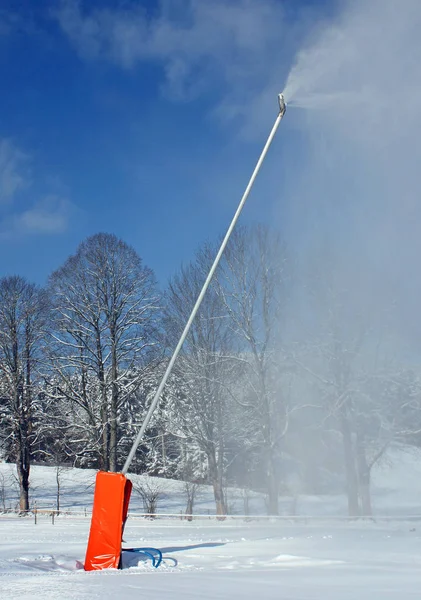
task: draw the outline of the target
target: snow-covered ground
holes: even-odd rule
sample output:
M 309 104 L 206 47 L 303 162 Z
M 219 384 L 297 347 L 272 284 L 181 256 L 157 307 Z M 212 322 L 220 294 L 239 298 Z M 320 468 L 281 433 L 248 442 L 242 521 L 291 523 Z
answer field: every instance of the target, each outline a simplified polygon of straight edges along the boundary
M 0 520 L 0 598 L 5 599 L 111 599 L 162 599 L 166 597 L 176 600 L 203 598 L 209 600 L 225 598 L 303 600 L 395 600 L 419 598 L 421 587 L 421 532 L 413 524 L 311 525 L 293 525 L 279 522 L 263 523 L 165 522 L 128 521 L 125 536 L 126 543 L 159 547 L 165 555 L 178 559 L 178 567 L 162 566 L 155 570 L 143 561 L 121 571 L 86 572 L 75 569 L 76 560 L 83 560 L 90 519 L 60 517 L 53 526 L 48 520 L 40 520 L 36 526 L 31 519 L 13 517 Z
M 39 515 L 35 525 L 33 516 L 21 517 L 11 514 L 0 516 L 0 600 L 39 598 L 43 600 L 56 599 L 162 599 L 166 597 L 176 600 L 199 598 L 214 600 L 227 598 L 301 600 L 399 600 L 420 598 L 421 592 L 421 521 L 413 517 L 421 513 L 421 458 L 416 452 L 395 452 L 374 474 L 373 501 L 377 514 L 390 515 L 390 521 L 350 522 L 328 519 L 344 513 L 346 503 L 342 497 L 300 497 L 298 503 L 299 513 L 320 517 L 300 522 L 289 520 L 265 520 L 259 521 L 198 519 L 190 523 L 179 519 L 148 521 L 134 516 L 128 519 L 124 535 L 127 546 L 154 546 L 179 562 L 176 568 L 169 562 L 156 569 L 136 555 L 125 555 L 125 568 L 121 571 L 85 572 L 76 568 L 76 561 L 83 561 L 90 524 L 89 516 L 83 516 L 85 507 L 90 510 L 95 472 L 72 470 L 62 473 L 62 507 L 79 511 L 78 515 L 60 515 L 53 525 L 48 515 Z M 56 490 L 55 469 L 35 467 L 32 473 L 32 497 L 39 507 L 54 507 Z M 165 491 L 160 508 L 161 512 L 179 512 L 186 507 L 182 483 L 164 483 Z M 204 514 L 213 509 L 210 490 L 204 488 L 195 511 Z M 255 511 L 262 513 L 264 508 L 263 497 L 256 495 L 253 506 Z M 231 501 L 241 513 L 241 495 L 231 491 Z M 134 494 L 130 509 L 134 513 L 141 511 L 140 499 Z M 0 463 L 0 473 L 8 480 L 12 466 Z M 291 499 L 283 499 L 284 513 L 291 505 Z

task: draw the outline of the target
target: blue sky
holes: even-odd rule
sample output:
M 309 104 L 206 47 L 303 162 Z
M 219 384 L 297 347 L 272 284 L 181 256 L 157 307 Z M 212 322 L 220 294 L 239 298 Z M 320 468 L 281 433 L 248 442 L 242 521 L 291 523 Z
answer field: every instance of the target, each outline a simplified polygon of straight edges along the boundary
M 134 246 L 162 284 L 206 240 L 214 240 L 226 229 L 276 114 L 276 93 L 281 90 L 297 50 L 322 21 L 329 18 L 335 6 L 328 0 L 177 0 L 153 2 L 50 0 L 17 2 L 2 0 L 0 7 L 0 275 L 18 273 L 40 283 L 72 253 L 83 238 L 98 231 L 113 232 Z M 288 176 L 286 154 L 304 152 L 293 115 L 278 137 L 244 213 L 244 222 L 280 220 L 288 209 L 288 199 L 282 198 L 283 180 Z

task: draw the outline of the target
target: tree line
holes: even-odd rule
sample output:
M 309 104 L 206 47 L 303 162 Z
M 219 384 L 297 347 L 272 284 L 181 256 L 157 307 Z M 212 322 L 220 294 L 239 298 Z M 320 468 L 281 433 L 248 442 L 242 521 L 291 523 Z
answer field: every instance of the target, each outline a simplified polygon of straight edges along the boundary
M 278 232 L 262 225 L 236 229 L 184 346 L 145 439 L 132 466 L 134 471 L 213 485 L 217 515 L 226 514 L 228 485 L 266 492 L 268 514 L 278 514 L 280 494 L 347 492 L 349 515 L 371 515 L 370 476 L 373 468 L 392 443 L 420 443 L 420 380 L 415 370 L 394 356 L 387 341 L 388 321 L 368 292 L 370 286 L 360 278 L 339 276 L 340 270 L 329 252 L 322 251 L 302 265 L 291 253 Z M 0 278 L 0 453 L 6 461 L 16 463 L 20 493 L 20 510 L 29 510 L 30 464 L 65 464 L 115 471 L 120 470 L 213 260 L 216 248 L 207 243 L 172 277 L 164 291 L 159 290 L 154 275 L 132 247 L 112 234 L 99 233 L 86 239 L 58 270 L 51 274 L 46 287 L 39 287 L 17 275 Z

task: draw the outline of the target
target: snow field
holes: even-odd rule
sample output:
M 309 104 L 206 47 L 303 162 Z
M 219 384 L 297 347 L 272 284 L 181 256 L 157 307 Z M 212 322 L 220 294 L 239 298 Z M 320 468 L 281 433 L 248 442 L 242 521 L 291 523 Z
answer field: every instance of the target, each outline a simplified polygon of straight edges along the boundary
M 53 526 L 49 514 L 40 513 L 35 524 L 33 515 L 18 517 L 12 513 L 0 515 L 0 600 L 7 600 L 59 600 L 158 599 L 185 600 L 201 598 L 208 600 L 240 598 L 247 600 L 409 600 L 421 597 L 421 519 L 415 516 L 421 514 L 421 462 L 419 453 L 413 450 L 395 451 L 373 473 L 373 503 L 376 513 L 390 516 L 390 521 L 341 521 L 336 518 L 347 513 L 344 496 L 299 496 L 297 514 L 318 517 L 302 521 L 265 519 L 246 522 L 242 519 L 217 522 L 211 517 L 192 521 L 161 518 L 152 521 L 134 516 L 143 510 L 139 496 L 134 493 L 124 536 L 126 546 L 153 546 L 161 549 L 165 556 L 178 560 L 177 568 L 168 562 L 156 570 L 146 561 L 131 554 L 124 556 L 124 570 L 87 573 L 76 567 L 77 561 L 83 561 L 89 529 L 95 471 L 68 469 L 61 474 L 61 507 L 66 512 L 56 518 Z M 32 489 L 31 496 L 38 508 L 54 509 L 56 498 L 56 469 L 47 467 L 33 467 L 31 477 Z M 179 514 L 185 507 L 183 483 L 163 480 L 163 497 L 159 506 L 159 512 Z M 212 492 L 206 485 L 201 491 L 195 512 L 205 514 L 214 512 Z M 252 508 L 256 514 L 265 514 L 264 497 L 255 493 Z M 242 513 L 241 491 L 230 490 L 231 501 L 237 513 Z M 13 465 L 0 464 L 0 474 L 9 482 L 13 481 Z M 280 502 L 285 515 L 292 505 L 291 497 Z M 7 490 L 6 502 L 16 503 L 13 487 Z
M 89 518 L 59 517 L 53 526 L 48 520 L 40 520 L 36 526 L 30 518 L 4 517 L 0 520 L 1 541 L 0 548 L 0 598 L 5 599 L 76 599 L 149 598 L 153 600 L 167 596 L 177 600 L 188 598 L 276 598 L 300 600 L 321 598 L 326 599 L 394 600 L 419 597 L 421 586 L 421 531 L 417 525 L 402 523 L 396 524 L 354 523 L 347 525 L 293 525 L 281 522 L 262 523 L 226 522 L 217 524 L 208 520 L 190 523 L 180 522 L 128 520 L 125 535 L 125 544 L 155 546 L 178 561 L 178 567 L 163 566 L 155 571 L 146 560 L 134 561 L 132 555 L 123 570 L 88 573 L 76 569 L 76 560 L 83 560 L 89 527 Z

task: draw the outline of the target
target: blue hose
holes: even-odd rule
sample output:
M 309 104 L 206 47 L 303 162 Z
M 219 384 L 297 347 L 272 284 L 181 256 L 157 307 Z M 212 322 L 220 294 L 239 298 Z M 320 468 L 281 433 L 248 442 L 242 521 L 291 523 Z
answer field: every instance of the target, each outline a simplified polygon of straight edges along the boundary
M 150 558 L 152 562 L 152 567 L 158 568 L 162 562 L 162 552 L 158 549 L 154 548 L 150 548 L 123 548 L 122 551 L 127 552 L 135 552 L 144 554 Z

